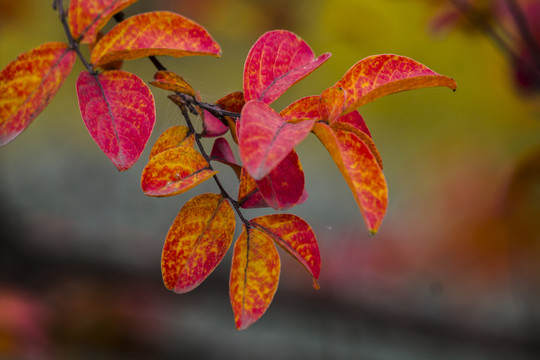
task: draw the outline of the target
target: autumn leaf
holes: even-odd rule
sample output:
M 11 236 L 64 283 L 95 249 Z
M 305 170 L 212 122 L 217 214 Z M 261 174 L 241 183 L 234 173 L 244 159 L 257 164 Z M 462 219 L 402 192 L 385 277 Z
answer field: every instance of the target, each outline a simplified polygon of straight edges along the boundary
M 246 60 L 244 68 L 244 94 L 246 102 L 252 100 L 258 100 L 269 105 L 274 101 L 290 87 L 305 77 L 317 68 L 329 58 L 332 54 L 326 53 L 315 59 L 314 53 L 307 43 L 293 33 L 282 30 L 268 32 L 262 35 L 251 48 Z
M 341 88 L 346 92 L 345 108 L 342 114 L 343 115 L 352 111 L 363 105 L 373 101 L 381 97 L 394 93 L 407 90 L 440 86 L 446 86 L 455 91 L 457 86 L 456 82 L 451 78 L 439 74 L 431 70 L 424 65 L 409 58 L 402 56 L 387 54 L 370 56 L 360 61 L 350 68 L 342 78 L 333 86 Z
M 351 133 L 357 136 L 367 147 L 374 157 L 381 170 L 383 169 L 383 165 L 381 156 L 372 139 L 369 134 L 365 133 L 361 128 L 355 126 L 361 126 L 361 124 L 357 124 L 346 121 L 351 118 L 347 116 L 356 112 L 356 111 L 343 116 L 331 125 L 332 130 L 340 130 Z
M 239 179 L 241 175 L 241 171 L 242 167 L 239 165 L 237 163 L 231 148 L 228 142 L 225 138 L 220 137 L 215 140 L 211 152 L 210 159 L 216 161 L 220 162 L 229 166 L 233 169 L 233 170 Z
M 195 96 L 195 91 L 187 81 L 186 81 L 180 76 L 174 73 L 174 72 L 162 70 L 155 73 L 153 81 L 150 82 L 152 85 L 165 90 L 187 94 L 191 96 Z
M 231 112 L 240 114 L 245 103 L 244 96 L 242 92 L 233 92 L 217 100 L 215 104 L 224 110 Z M 228 116 L 224 116 L 225 120 L 226 120 L 230 130 L 234 141 L 238 144 L 238 140 L 236 132 L 236 119 Z
M 257 186 L 256 182 L 248 173 L 243 167 L 241 172 L 239 188 L 238 197 L 238 202 L 241 207 L 246 209 L 255 208 L 261 208 L 270 207 L 263 198 Z
M 281 265 L 279 255 L 271 237 L 266 233 L 254 227 L 243 226 L 243 230 L 235 244 L 233 253 L 229 288 L 230 298 L 237 330 L 245 330 L 263 315 L 272 301 L 278 285 Z
M 229 248 L 233 238 L 235 227 L 235 216 L 231 206 L 221 195 L 206 193 L 195 197 L 187 202 L 179 212 L 167 235 L 161 259 L 163 280 L 166 287 L 177 293 L 184 293 L 192 290 L 205 280 L 221 261 Z
M 243 107 L 240 121 L 237 122 L 237 134 L 239 142 L 239 151 L 242 162 L 244 166 L 251 176 L 256 180 L 260 180 L 270 173 L 293 149 L 297 145 L 309 134 L 315 121 L 305 121 L 295 124 L 287 122 L 276 113 L 270 106 L 259 101 L 254 100 L 249 102 Z
M 177 125 L 169 128 L 161 134 L 154 144 L 151 150 L 149 158 L 150 159 L 159 153 L 174 148 L 182 146 L 187 146 L 192 147 L 195 142 L 195 137 L 193 133 L 190 133 L 188 128 L 184 126 Z
M 302 98 L 294 102 L 281 111 L 279 114 L 282 118 L 288 122 L 292 123 L 296 123 L 301 122 L 307 120 L 322 120 L 323 118 L 319 111 L 320 105 L 320 96 L 307 96 L 309 97 Z
M 293 149 L 268 175 L 260 180 L 255 181 L 262 197 L 269 206 L 276 210 L 287 210 L 299 204 L 307 199 L 307 194 L 304 189 L 305 183 L 304 173 L 299 160 L 298 156 Z
M 361 131 L 370 137 L 372 137 L 370 132 L 364 120 L 358 111 L 353 111 L 349 113 L 340 117 L 338 120 L 341 123 L 347 124 Z
M 206 137 L 216 137 L 224 135 L 229 129 L 229 126 L 217 118 L 208 111 L 206 110 L 202 110 L 201 119 L 202 120 L 203 130 L 201 136 Z
M 338 126 L 330 126 L 322 122 L 317 122 L 313 128 L 313 131 L 327 149 L 344 177 L 352 192 L 371 234 L 376 234 L 386 212 L 387 204 L 387 187 L 385 179 L 381 169 L 378 164 L 377 160 L 363 141 L 352 132 L 346 131 Z
M 46 43 L 18 56 L 16 60 L 9 63 L 0 73 L 0 146 L 6 145 L 24 131 L 49 103 L 58 91 L 71 71 L 76 57 L 75 52 L 68 48 L 67 44 L 54 42 Z
M 221 53 L 221 49 L 204 28 L 191 20 L 171 12 L 159 11 L 140 14 L 129 18 L 118 24 L 105 35 L 96 45 L 91 54 L 90 62 L 96 66 L 118 60 L 126 60 L 152 56 L 165 55 L 177 57 L 200 55 L 209 55 L 219 57 Z
M 127 72 L 112 70 L 95 75 L 85 71 L 80 73 L 77 83 L 77 92 L 81 114 L 87 128 L 91 136 L 100 148 L 120 171 L 127 170 L 138 160 L 148 141 L 155 123 L 155 108 L 153 95 L 143 81 L 135 75 Z
M 272 214 L 255 218 L 250 221 L 253 226 L 271 236 L 275 241 L 279 245 L 298 261 L 300 262 L 313 278 L 313 285 L 317 290 L 320 287 L 318 281 L 321 263 L 320 253 L 315 235 L 311 227 L 301 218 L 295 215 L 289 214 Z
M 104 27 L 113 15 L 121 11 L 138 0 L 95 0 L 91 1 L 85 0 L 69 0 L 68 22 L 71 33 L 74 39 L 82 37 L 81 42 L 90 44 L 95 42 L 99 30 Z
M 209 165 L 202 155 L 193 148 L 185 146 L 181 146 L 161 152 L 152 158 L 143 170 L 141 178 L 141 186 L 143 191 L 146 195 L 159 197 L 164 196 L 171 196 L 183 193 L 203 182 L 211 178 L 217 171 L 211 170 Z

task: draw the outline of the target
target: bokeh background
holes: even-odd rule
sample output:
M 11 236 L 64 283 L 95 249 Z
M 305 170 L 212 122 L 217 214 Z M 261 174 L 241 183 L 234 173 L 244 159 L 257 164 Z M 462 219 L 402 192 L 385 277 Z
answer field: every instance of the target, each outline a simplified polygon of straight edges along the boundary
M 360 108 L 382 156 L 390 194 L 388 214 L 377 236 L 369 237 L 360 214 L 346 184 L 324 148 L 311 136 L 297 148 L 305 172 L 309 200 L 291 211 L 309 222 L 317 234 L 322 256 L 321 290 L 314 291 L 308 274 L 283 251 L 280 285 L 269 311 L 247 331 L 236 332 L 228 297 L 230 254 L 201 286 L 188 294 L 176 295 L 163 288 L 160 270 L 161 247 L 169 227 L 183 203 L 197 193 L 217 191 L 211 181 L 181 196 L 159 199 L 145 197 L 140 189 L 140 176 L 149 148 L 133 168 L 120 174 L 89 137 L 78 110 L 74 82 L 82 67 L 79 63 L 51 104 L 21 136 L 0 150 L 0 359 L 299 359 L 538 359 L 540 352 L 540 97 L 517 87 L 513 70 L 505 55 L 471 25 L 433 31 L 433 19 L 439 16 L 445 1 L 401 0 L 196 0 L 140 1 L 125 11 L 127 16 L 144 11 L 172 10 L 203 24 L 224 49 L 222 58 L 161 58 L 166 67 L 180 74 L 210 102 L 242 87 L 243 62 L 252 44 L 266 30 L 287 29 L 304 38 L 317 54 L 332 52 L 333 57 L 309 77 L 291 89 L 275 105 L 276 111 L 299 97 L 319 94 L 338 80 L 350 66 L 370 54 L 393 53 L 408 56 L 458 81 L 458 91 L 436 88 L 398 93 Z M 19 54 L 47 41 L 65 41 L 65 35 L 48 0 L 0 0 L 0 64 L 2 68 Z M 158 117 L 151 144 L 164 129 L 181 122 L 180 113 L 161 90 L 154 89 Z M 148 60 L 133 60 L 123 66 L 149 82 L 154 69 Z M 231 193 L 238 191 L 231 171 L 220 167 Z M 246 216 L 258 216 L 262 211 L 247 211 Z

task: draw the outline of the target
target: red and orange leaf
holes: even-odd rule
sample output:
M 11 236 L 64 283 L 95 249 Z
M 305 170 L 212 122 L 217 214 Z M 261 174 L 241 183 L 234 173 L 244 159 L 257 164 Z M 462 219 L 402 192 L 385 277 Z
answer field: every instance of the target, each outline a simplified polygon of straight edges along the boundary
M 387 204 L 387 187 L 385 179 L 381 169 L 378 164 L 376 159 L 366 145 L 353 133 L 337 128 L 331 127 L 324 123 L 320 122 L 314 125 L 313 131 L 327 149 L 344 177 L 352 192 L 371 234 L 375 234 L 379 227 L 386 212 Z
M 342 121 L 341 122 L 341 118 L 330 126 L 334 130 L 339 130 L 347 132 L 352 133 L 358 137 L 368 148 L 374 157 L 382 171 L 383 167 L 382 158 L 371 137 L 366 133 L 362 130 L 354 126 L 360 124 L 353 124 Z M 349 114 L 342 116 L 345 117 L 349 115 Z
M 233 238 L 235 227 L 235 216 L 231 205 L 221 195 L 205 193 L 197 196 L 190 200 L 183 206 L 169 230 L 163 249 L 161 261 L 163 281 L 167 288 L 177 293 L 183 293 L 191 291 L 206 279 L 222 260 L 229 248 Z
M 249 327 L 263 315 L 272 301 L 278 285 L 280 272 L 280 259 L 272 239 L 268 234 L 254 227 L 246 228 L 244 224 L 243 230 L 235 244 L 233 253 L 229 287 L 230 299 L 235 319 L 236 327 L 239 331 Z
M 249 209 L 252 208 L 261 208 L 270 207 L 263 198 L 257 186 L 256 182 L 243 167 L 241 172 L 239 188 L 238 201 L 239 205 L 243 208 Z
M 60 88 L 71 71 L 76 57 L 75 52 L 68 48 L 68 44 L 52 42 L 46 43 L 18 56 L 16 60 L 9 63 L 0 73 L 0 147 L 10 142 L 26 129 L 48 104 Z
M 338 87 L 332 87 L 327 89 L 321 94 L 319 104 L 319 112 L 322 118 L 331 124 L 336 121 L 340 118 L 345 106 L 346 100 L 346 94 L 344 90 Z
M 190 95 L 191 96 L 195 96 L 195 92 L 191 85 L 180 76 L 173 72 L 169 71 L 162 70 L 154 73 L 154 80 L 149 83 L 161 89 L 182 93 Z
M 307 136 L 313 127 L 314 121 L 305 121 L 295 124 L 287 122 L 278 115 L 271 107 L 264 103 L 259 101 L 254 100 L 249 102 L 243 107 L 241 119 L 237 123 L 237 132 L 239 143 L 239 151 L 242 162 L 245 168 L 255 180 L 260 180 L 270 173 L 293 149 L 297 145 Z
M 242 167 L 237 164 L 234 154 L 228 142 L 225 138 L 217 138 L 214 143 L 211 153 L 210 158 L 211 160 L 218 161 L 227 165 L 231 167 L 239 179 L 240 179 Z
M 262 197 L 266 203 L 276 210 L 286 210 L 301 203 L 307 199 L 307 194 L 304 189 L 305 183 L 304 173 L 299 160 L 298 156 L 293 149 L 267 176 L 260 180 L 257 180 L 256 183 Z
M 258 39 L 251 49 L 247 57 L 244 68 L 244 94 L 246 102 L 250 100 L 258 100 L 269 105 L 290 87 L 305 77 L 317 68 L 332 55 L 327 52 L 316 59 L 312 50 L 307 43 L 293 33 L 282 30 L 266 32 Z
M 210 169 L 209 165 L 201 154 L 191 147 L 181 146 L 161 152 L 152 158 L 143 170 L 141 178 L 141 186 L 144 193 L 149 196 L 161 197 L 164 196 L 171 196 L 183 193 L 209 179 L 218 172 Z
M 313 285 L 317 290 L 320 287 L 318 281 L 321 265 L 321 261 L 319 249 L 315 235 L 308 223 L 298 216 L 290 214 L 272 214 L 254 218 L 250 222 L 253 226 L 265 232 L 269 235 L 285 250 L 303 265 L 313 278 Z
M 372 137 L 367 125 L 362 117 L 358 111 L 354 111 L 342 116 L 338 119 L 338 122 L 348 124 L 361 131 L 368 135 L 370 137 Z
M 68 15 L 68 22 L 73 38 L 76 39 L 82 37 L 81 43 L 92 43 L 96 41 L 97 34 L 102 27 L 108 22 L 113 15 L 121 11 L 133 3 L 138 0 L 95 0 L 91 1 L 85 0 L 70 0 Z
M 162 133 L 156 141 L 153 146 L 150 153 L 150 159 L 159 153 L 176 147 L 185 146 L 192 147 L 195 142 L 195 138 L 194 134 L 190 133 L 188 127 L 179 125 L 171 127 Z
M 439 74 L 431 70 L 424 65 L 407 57 L 389 54 L 371 56 L 364 59 L 353 65 L 339 81 L 334 86 L 341 87 L 346 93 L 346 102 L 343 114 L 350 112 L 365 104 L 387 95 L 407 90 L 431 87 L 444 86 L 449 88 L 455 90 L 457 86 L 456 82 L 451 78 Z
M 87 128 L 91 136 L 100 148 L 120 171 L 129 169 L 139 158 L 149 139 L 155 123 L 155 107 L 153 95 L 145 83 L 135 75 L 124 71 L 113 70 L 94 75 L 85 71 L 80 74 L 77 81 L 77 92 L 81 114 Z
M 322 118 L 319 109 L 320 100 L 320 96 L 307 96 L 309 97 L 302 98 L 294 102 L 284 109 L 279 114 L 282 118 L 288 122 L 295 123 L 307 120 L 321 120 Z
M 91 54 L 90 62 L 96 66 L 116 60 L 126 60 L 152 56 L 165 55 L 177 57 L 200 55 L 209 55 L 219 57 L 221 53 L 221 49 L 204 28 L 191 20 L 171 12 L 160 11 L 140 14 L 129 18 L 118 24 L 97 43 Z

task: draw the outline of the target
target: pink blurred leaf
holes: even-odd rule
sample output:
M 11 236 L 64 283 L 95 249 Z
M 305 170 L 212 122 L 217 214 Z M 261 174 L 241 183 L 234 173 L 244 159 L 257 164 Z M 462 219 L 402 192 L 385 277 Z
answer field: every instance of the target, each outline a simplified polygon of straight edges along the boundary
M 280 30 L 264 33 L 252 47 L 247 57 L 244 68 L 244 94 L 246 102 L 252 100 L 258 100 L 269 105 L 290 87 L 312 72 L 331 56 L 328 52 L 315 59 L 314 53 L 307 43 L 291 32 Z
M 81 73 L 77 81 L 77 92 L 81 114 L 91 136 L 101 149 L 120 171 L 127 170 L 138 160 L 148 141 L 155 123 L 155 108 L 153 96 L 146 84 L 138 77 L 128 72 L 112 70 L 95 75 L 85 71 Z

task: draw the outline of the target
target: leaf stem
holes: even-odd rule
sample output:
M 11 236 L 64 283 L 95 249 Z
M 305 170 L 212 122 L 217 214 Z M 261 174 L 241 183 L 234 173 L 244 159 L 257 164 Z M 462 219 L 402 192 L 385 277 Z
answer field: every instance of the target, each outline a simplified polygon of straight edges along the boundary
M 76 52 L 77 55 L 85 67 L 94 77 L 97 73 L 94 69 L 92 65 L 87 61 L 81 52 L 79 47 L 79 43 L 73 38 L 72 34 L 66 19 L 66 15 L 62 0 L 54 0 L 53 5 L 53 9 L 58 12 L 58 15 L 63 27 L 68 40 L 69 48 Z

